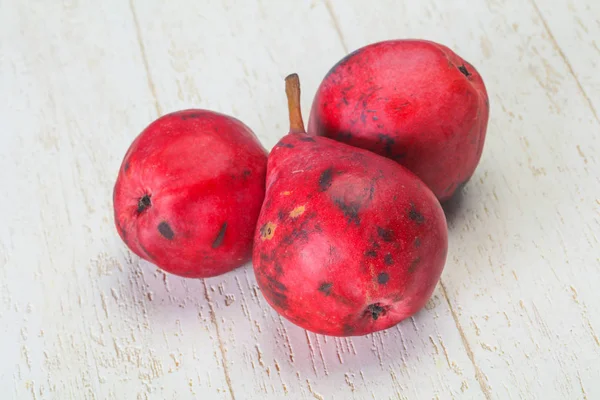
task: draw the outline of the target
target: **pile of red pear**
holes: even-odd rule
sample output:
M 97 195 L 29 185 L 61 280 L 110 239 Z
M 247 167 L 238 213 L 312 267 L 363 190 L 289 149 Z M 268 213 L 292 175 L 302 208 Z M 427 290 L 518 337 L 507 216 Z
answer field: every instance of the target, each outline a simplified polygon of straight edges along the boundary
M 165 114 L 146 127 L 132 143 L 122 162 L 114 189 L 114 214 L 117 231 L 130 250 L 168 273 L 190 278 L 204 278 L 224 274 L 252 261 L 256 279 L 266 302 L 287 320 L 310 331 L 331 336 L 359 336 L 386 329 L 419 312 L 431 296 L 445 266 L 448 249 L 447 225 L 442 204 L 455 196 L 474 173 L 481 157 L 489 116 L 489 102 L 483 80 L 475 68 L 444 45 L 424 40 L 392 40 L 366 45 L 342 59 L 324 76 L 313 101 L 306 130 L 300 108 L 300 82 L 296 73 L 285 78 L 290 130 L 268 153 L 248 126 L 235 118 L 209 110 L 191 109 Z

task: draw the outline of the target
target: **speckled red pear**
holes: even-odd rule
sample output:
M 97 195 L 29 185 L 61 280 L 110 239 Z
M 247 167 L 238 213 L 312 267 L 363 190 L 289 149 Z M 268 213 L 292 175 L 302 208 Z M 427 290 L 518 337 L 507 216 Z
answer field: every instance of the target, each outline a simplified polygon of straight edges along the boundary
M 314 332 L 334 336 L 348 336 L 363 335 L 391 327 L 420 310 L 430 297 L 440 277 L 447 256 L 447 230 L 445 216 L 435 196 L 416 176 L 395 162 L 370 152 L 328 139 L 305 133 L 299 106 L 300 91 L 298 77 L 294 74 L 286 79 L 291 126 L 290 133 L 278 142 L 269 155 L 265 198 L 258 221 L 253 254 L 253 264 L 259 286 L 268 303 L 282 316 L 301 327 Z
M 254 230 L 264 195 L 267 153 L 251 130 L 235 118 L 207 110 L 190 109 L 168 114 L 151 123 L 133 142 L 123 160 L 114 189 L 114 218 L 121 238 L 134 253 L 166 271 L 177 275 L 196 278 L 220 275 L 238 267 L 250 260 Z
M 314 98 L 309 123 L 309 132 L 372 151 L 399 162 L 421 178 L 442 202 L 448 199 L 468 181 L 474 172 L 482 155 L 489 115 L 489 100 L 483 80 L 476 69 L 446 46 L 426 40 L 391 40 L 368 45 L 353 52 L 336 64 L 323 79 Z

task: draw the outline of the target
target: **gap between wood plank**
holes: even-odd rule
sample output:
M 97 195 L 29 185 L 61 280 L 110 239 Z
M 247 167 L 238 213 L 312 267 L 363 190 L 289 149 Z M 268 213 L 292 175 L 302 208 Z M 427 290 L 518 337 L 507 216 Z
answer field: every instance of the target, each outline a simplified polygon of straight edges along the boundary
M 221 337 L 219 325 L 217 321 L 212 300 L 209 295 L 208 288 L 205 279 L 201 279 L 203 284 L 204 292 L 204 296 L 207 302 L 209 307 L 210 317 L 211 321 L 215 328 L 217 338 L 222 358 L 223 369 L 225 377 L 226 382 L 229 389 L 232 400 L 235 400 L 235 396 L 233 390 L 233 386 L 229 374 L 228 365 L 225 348 Z
M 335 14 L 333 11 L 333 8 L 330 2 L 330 0 L 323 0 L 326 8 L 333 22 L 333 25 L 336 31 L 341 44 L 346 54 L 347 52 L 348 54 L 348 47 L 344 39 L 339 23 Z
M 491 400 L 491 389 L 487 383 L 486 378 L 476 363 L 473 352 L 463 330 L 457 315 L 448 297 L 446 289 L 444 283 L 440 278 L 440 285 L 442 293 L 447 303 L 462 341 L 464 347 L 468 357 L 472 363 L 475 370 L 475 376 L 486 399 Z
M 148 61 L 144 44 L 142 39 L 141 30 L 133 2 L 133 0 L 129 0 L 129 4 L 132 15 L 133 21 L 135 26 L 137 39 L 139 46 L 141 54 L 142 60 L 145 70 L 147 78 L 148 86 L 150 90 L 154 100 L 154 104 L 158 118 L 162 115 L 162 111 L 159 103 L 157 98 L 155 86 L 150 72 Z
M 600 119 L 595 109 L 591 100 L 585 91 L 582 85 L 574 71 L 572 66 L 562 49 L 559 45 L 552 32 L 550 29 L 548 24 L 535 1 L 536 0 L 530 0 L 530 1 L 542 23 L 545 30 L 548 35 L 553 46 L 560 56 L 564 62 L 571 76 L 573 77 L 580 92 L 586 101 L 597 123 L 600 125 Z

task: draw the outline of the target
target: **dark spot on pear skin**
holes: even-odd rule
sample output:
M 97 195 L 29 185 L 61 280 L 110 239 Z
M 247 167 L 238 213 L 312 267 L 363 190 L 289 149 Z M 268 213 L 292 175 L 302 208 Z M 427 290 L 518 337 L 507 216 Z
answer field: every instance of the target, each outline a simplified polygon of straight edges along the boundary
M 285 292 L 287 291 L 287 287 L 282 283 L 272 276 L 266 275 L 266 278 L 270 286 L 271 286 L 275 289 L 281 292 Z
M 260 255 L 260 259 L 261 261 L 266 263 L 271 261 L 271 259 L 268 254 L 264 253 L 261 253 Z
M 386 284 L 389 280 L 389 276 L 387 273 L 383 272 L 378 275 L 377 280 L 379 284 Z
M 171 241 L 174 237 L 174 233 L 172 229 L 168 223 L 164 221 L 158 225 L 158 230 L 161 235 L 165 238 Z
M 245 178 L 249 177 L 251 175 L 251 171 L 248 169 L 244 169 L 242 173 L 242 176 Z
M 397 293 L 392 297 L 392 301 L 397 303 L 398 302 L 399 302 L 403 300 L 403 295 L 398 293 Z
M 399 104 L 393 107 L 393 109 L 397 111 L 401 111 L 406 107 L 410 105 L 410 103 L 409 102 L 405 102 L 401 104 Z M 394 90 L 396 90 L 395 88 Z
M 360 225 L 360 218 L 358 214 L 361 205 L 355 202 L 347 203 L 342 199 L 335 197 L 334 201 L 335 205 L 343 212 L 349 223 L 355 223 L 356 225 Z
M 281 220 L 285 219 L 286 215 L 286 213 L 285 213 L 281 210 L 278 211 L 278 216 L 279 220 Z
M 204 117 L 202 116 L 205 114 L 201 112 L 187 112 L 189 113 L 184 113 L 179 117 L 183 120 L 195 119 Z
M 290 148 L 294 148 L 294 145 L 290 143 L 282 142 L 280 142 L 276 144 L 277 147 Z
M 221 246 L 223 242 L 227 228 L 227 222 L 226 222 L 222 224 L 220 229 L 215 239 L 212 244 L 212 248 L 215 249 Z
M 414 242 L 414 246 L 415 248 L 419 248 L 421 245 L 421 240 L 418 236 L 417 238 L 415 238 Z
M 287 301 L 287 296 L 283 293 L 273 290 L 273 288 L 268 285 L 265 289 L 268 293 L 271 301 L 273 302 L 275 306 L 279 307 L 281 309 L 287 309 L 288 306 Z
M 418 212 L 414 204 L 415 203 L 411 203 L 411 207 L 408 214 L 410 219 L 415 222 L 419 225 L 423 224 L 425 220 L 424 216 Z
M 124 166 L 124 172 L 127 172 L 129 170 L 130 166 L 130 165 L 129 161 L 127 161 Z
M 394 264 L 392 263 L 394 263 L 392 255 L 389 253 L 384 256 L 384 263 L 389 266 Z
M 150 195 L 147 194 L 145 195 L 139 199 L 137 209 L 138 214 L 142 213 L 152 205 L 151 199 Z
M 305 229 L 299 228 L 294 228 L 292 232 L 288 235 L 286 235 L 283 239 L 283 244 L 290 245 L 296 241 L 296 240 L 301 239 L 304 241 L 307 241 L 309 237 L 309 233 L 310 232 Z
M 272 228 L 268 225 L 270 224 L 265 224 L 260 228 L 260 232 L 262 236 L 264 236 L 271 235 L 272 231 Z
M 272 201 L 273 197 L 269 197 L 265 202 L 263 206 L 264 210 L 269 210 L 271 209 Z M 262 231 L 261 232 L 262 234 Z
M 352 133 L 348 132 L 341 132 L 337 134 L 337 137 L 342 141 L 348 141 L 352 139 L 353 137 Z
M 345 106 L 348 106 L 349 104 L 348 98 L 349 94 L 348 92 L 355 87 L 353 86 L 355 85 L 351 84 L 341 89 L 341 99 Z M 338 102 L 338 107 L 339 109 L 341 105 Z
M 466 77 L 472 76 L 471 75 L 471 74 L 467 69 L 465 66 L 466 65 L 462 65 L 458 67 L 459 71 Z
M 329 296 L 330 295 L 333 284 L 329 282 L 324 282 L 319 286 L 318 291 L 319 291 L 327 296 Z
M 375 189 L 375 185 L 376 181 L 374 180 L 372 181 L 371 182 L 369 188 L 369 200 L 373 200 Z
M 365 311 L 365 314 L 371 317 L 374 321 L 378 319 L 381 316 L 385 315 L 385 314 L 387 310 L 383 307 L 382 307 L 380 303 L 376 303 L 369 305 Z
M 344 324 L 342 328 L 343 332 L 343 334 L 348 336 L 352 334 L 355 330 L 355 327 L 349 324 Z M 349 318 L 352 318 L 352 316 L 349 316 Z
M 307 241 L 309 237 L 309 234 L 318 231 L 317 225 L 311 228 L 312 221 L 317 217 L 317 212 L 313 212 L 304 215 L 304 219 L 299 226 L 295 226 L 291 232 L 283 237 L 282 244 L 289 246 L 297 240 Z
M 392 230 L 383 228 L 381 227 L 377 227 L 377 232 L 379 236 L 383 241 L 388 242 L 392 242 L 394 239 L 394 233 Z
M 303 326 L 307 324 L 308 322 L 306 318 L 295 316 L 290 316 L 290 321 L 296 324 L 297 325 Z
M 372 85 L 362 94 L 360 96 L 358 100 L 362 104 L 363 110 L 366 110 L 368 106 L 370 101 L 376 96 L 377 92 L 383 88 L 384 87 Z
M 383 143 L 383 149 L 386 155 L 391 155 L 392 153 L 392 146 L 394 145 L 395 141 L 393 138 L 386 134 L 379 134 L 378 136 L 380 144 L 381 143 Z
M 420 257 L 416 257 L 411 263 L 409 267 L 408 272 L 412 274 L 413 273 L 415 272 L 417 268 L 421 261 Z
M 329 168 L 324 171 L 321 174 L 319 178 L 319 189 L 322 193 L 323 192 L 328 190 L 332 183 L 333 173 L 333 168 Z
M 274 264 L 274 269 L 276 274 L 278 275 L 282 275 L 284 271 L 282 265 L 280 263 L 276 261 Z
M 304 136 L 299 139 L 299 140 L 305 142 L 315 142 L 315 141 L 312 137 L 306 136 Z
M 372 249 L 365 252 L 365 256 L 371 258 L 376 258 L 377 256 L 377 252 L 374 250 Z
M 353 89 L 355 85 L 353 84 L 349 84 L 351 85 L 346 86 L 343 88 L 341 90 L 342 93 L 347 95 L 349 91 Z
M 329 245 L 329 253 L 330 257 L 333 257 L 337 250 L 337 248 L 332 245 Z

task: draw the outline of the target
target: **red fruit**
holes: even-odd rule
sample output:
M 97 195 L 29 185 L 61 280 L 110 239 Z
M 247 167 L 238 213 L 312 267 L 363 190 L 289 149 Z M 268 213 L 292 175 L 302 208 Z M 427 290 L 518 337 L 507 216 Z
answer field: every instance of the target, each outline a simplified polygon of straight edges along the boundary
M 291 131 L 271 151 L 268 161 L 266 196 L 257 225 L 253 255 L 253 264 L 259 287 L 269 304 L 286 319 L 312 332 L 335 336 L 358 336 L 389 328 L 420 310 L 430 297 L 440 277 L 447 256 L 447 232 L 445 216 L 435 196 L 415 175 L 395 162 L 370 152 L 325 138 L 307 135 L 304 131 L 299 106 L 299 88 L 296 75 L 286 78 L 290 108 Z
M 483 149 L 489 114 L 489 102 L 484 82 L 475 68 L 445 46 L 426 40 L 393 40 L 368 45 L 348 55 L 332 68 L 321 83 L 313 102 L 309 124 L 309 132 L 372 151 L 399 162 L 420 177 L 442 202 L 447 200 L 468 181 L 478 165 Z
M 152 122 L 135 140 L 124 157 L 114 189 L 114 213 L 116 225 L 121 238 L 134 253 L 164 270 L 177 275 L 196 278 L 215 276 L 237 268 L 250 259 L 254 229 L 264 196 L 264 182 L 266 170 L 266 152 L 252 131 L 237 119 L 211 111 L 191 109 L 168 114 Z

